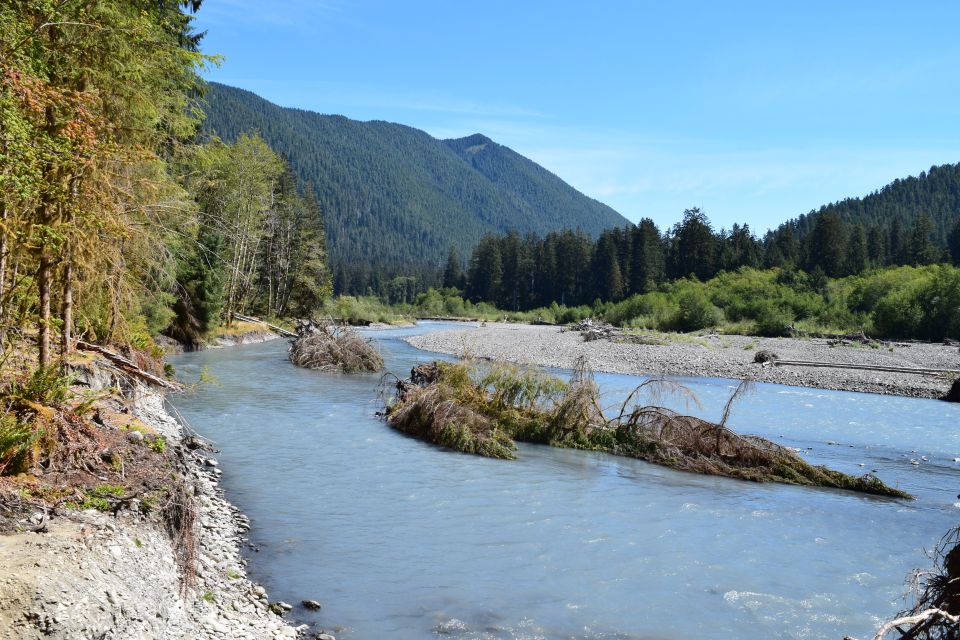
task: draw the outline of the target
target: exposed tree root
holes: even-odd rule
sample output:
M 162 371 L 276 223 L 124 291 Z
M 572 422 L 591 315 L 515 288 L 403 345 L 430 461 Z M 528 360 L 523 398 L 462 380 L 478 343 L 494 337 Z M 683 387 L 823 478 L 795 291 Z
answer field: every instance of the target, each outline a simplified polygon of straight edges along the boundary
M 900 613 L 896 619 L 884 623 L 873 638 L 877 640 L 882 640 L 896 630 L 899 639 L 920 640 L 960 640 L 960 526 L 952 529 L 940 542 L 933 554 L 935 568 L 933 572 L 915 570 L 912 581 L 916 594 L 914 606 L 909 610 Z M 847 636 L 846 640 L 855 640 Z
M 870 474 L 857 478 L 822 466 L 810 465 L 792 450 L 758 436 L 741 436 L 725 426 L 733 404 L 750 386 L 743 383 L 728 401 L 719 424 L 639 401 L 641 397 L 667 392 L 692 395 L 685 387 L 665 380 L 650 380 L 638 386 L 621 405 L 618 415 L 609 419 L 600 405 L 600 391 L 582 361 L 567 384 L 536 369 L 527 369 L 500 362 L 465 361 L 457 363 L 436 362 L 414 368 L 409 380 L 397 380 L 397 396 L 384 413 L 389 424 L 400 430 L 433 443 L 460 451 L 499 458 L 515 458 L 514 441 L 520 441 L 602 451 L 641 459 L 680 470 L 760 482 L 765 481 L 836 488 L 907 499 L 910 495 L 888 486 Z
M 354 328 L 327 323 L 319 324 L 309 322 L 298 325 L 298 337 L 293 341 L 289 356 L 291 361 L 297 366 L 331 372 L 357 373 L 364 372 L 376 372 L 383 369 L 384 363 L 382 356 L 371 341 L 364 339 Z

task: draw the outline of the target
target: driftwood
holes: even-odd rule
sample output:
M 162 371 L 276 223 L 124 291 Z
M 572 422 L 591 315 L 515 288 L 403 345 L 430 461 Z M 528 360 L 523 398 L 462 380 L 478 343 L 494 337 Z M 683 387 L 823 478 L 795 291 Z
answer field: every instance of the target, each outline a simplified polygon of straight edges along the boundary
M 753 362 L 755 363 L 764 364 L 772 362 L 775 362 L 779 359 L 777 354 L 772 351 L 768 350 L 758 350 L 755 355 Z
M 934 570 L 914 570 L 911 580 L 915 591 L 915 602 L 912 609 L 898 613 L 897 618 L 884 623 L 878 630 L 872 640 L 882 640 L 892 631 L 896 631 L 901 640 L 958 640 L 960 636 L 960 527 L 955 527 L 945 535 L 934 552 Z M 856 640 L 847 635 L 843 640 Z
M 83 341 L 77 341 L 76 346 L 80 350 L 98 353 L 105 357 L 118 368 L 127 373 L 142 379 L 160 387 L 172 390 L 183 390 L 180 384 L 167 380 L 143 370 L 135 363 L 129 359 L 104 347 Z
M 289 358 L 296 366 L 330 372 L 336 371 L 347 373 L 376 372 L 383 368 L 384 360 L 372 340 L 365 339 L 350 326 L 341 326 L 330 323 L 317 323 L 311 320 L 297 320 L 298 337 L 291 344 Z
M 600 321 L 595 322 L 590 317 L 578 323 L 568 326 L 568 330 L 580 332 L 583 338 L 584 342 L 589 342 L 604 339 L 611 339 L 620 334 L 621 330 L 608 323 Z
M 916 368 L 880 365 L 868 365 L 848 363 L 836 363 L 812 361 L 790 360 L 779 360 L 773 360 L 773 364 L 777 366 L 800 366 L 868 370 L 915 374 L 922 375 L 960 375 L 960 370 L 924 368 Z
M 262 324 L 272 331 L 284 337 L 296 338 L 297 334 L 283 328 L 264 321 L 254 317 L 247 316 L 234 312 L 233 311 L 232 317 L 241 321 Z

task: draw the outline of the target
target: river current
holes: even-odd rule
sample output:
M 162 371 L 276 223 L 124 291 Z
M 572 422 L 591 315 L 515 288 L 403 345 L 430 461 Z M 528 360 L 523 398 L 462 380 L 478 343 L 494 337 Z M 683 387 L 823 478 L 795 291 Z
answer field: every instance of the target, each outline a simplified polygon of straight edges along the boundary
M 286 360 L 286 341 L 270 342 L 171 357 L 181 379 L 194 382 L 206 369 L 217 381 L 170 399 L 198 432 L 216 443 L 226 496 L 251 518 L 249 565 L 252 578 L 266 585 L 272 599 L 296 603 L 306 598 L 322 601 L 321 612 L 294 611 L 295 618 L 336 632 L 337 640 L 476 639 L 596 639 L 813 638 L 870 637 L 879 622 L 903 608 L 908 572 L 931 565 L 926 554 L 960 517 L 960 406 L 935 401 L 759 384 L 736 405 L 728 425 L 739 432 L 758 434 L 803 451 L 808 460 L 857 474 L 873 470 L 886 482 L 917 495 L 915 502 L 881 499 L 839 491 L 753 483 L 673 471 L 636 460 L 521 443 L 516 461 L 493 460 L 450 452 L 396 433 L 376 417 L 379 375 L 345 376 L 298 369 Z M 422 323 L 416 327 L 374 332 L 390 370 L 405 377 L 413 364 L 435 358 L 402 342 L 404 336 L 452 327 L 447 323 Z M 688 412 L 716 420 L 736 383 L 727 379 L 682 378 L 701 401 Z M 608 405 L 618 404 L 643 378 L 602 373 L 596 377 Z

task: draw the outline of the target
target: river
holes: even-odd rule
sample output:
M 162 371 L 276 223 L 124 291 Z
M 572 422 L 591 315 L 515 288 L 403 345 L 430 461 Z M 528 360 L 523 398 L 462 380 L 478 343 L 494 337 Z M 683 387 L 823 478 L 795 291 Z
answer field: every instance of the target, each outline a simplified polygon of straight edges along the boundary
M 838 491 L 752 483 L 685 473 L 610 455 L 521 444 L 515 461 L 499 461 L 450 452 L 396 433 L 376 417 L 379 375 L 343 376 L 296 369 L 286 359 L 286 341 L 263 343 L 171 357 L 182 380 L 197 380 L 204 369 L 217 381 L 170 399 L 200 434 L 216 442 L 226 496 L 251 518 L 249 565 L 251 577 L 266 586 L 273 600 L 319 599 L 322 611 L 295 610 L 295 618 L 336 632 L 337 640 L 476 639 L 527 639 L 812 638 L 871 637 L 878 623 L 902 609 L 908 571 L 931 564 L 925 554 L 960 518 L 960 406 L 935 401 L 759 384 L 736 406 L 729 425 L 737 431 L 762 435 L 804 451 L 806 458 L 853 474 L 876 469 L 880 478 L 918 496 L 910 503 Z M 375 332 L 390 371 L 406 375 L 413 364 L 434 358 L 402 342 L 404 336 L 451 326 L 424 322 L 416 327 Z M 684 379 L 703 405 L 690 411 L 716 420 L 735 384 L 727 379 Z M 642 378 L 603 374 L 596 377 L 610 404 L 618 403 Z

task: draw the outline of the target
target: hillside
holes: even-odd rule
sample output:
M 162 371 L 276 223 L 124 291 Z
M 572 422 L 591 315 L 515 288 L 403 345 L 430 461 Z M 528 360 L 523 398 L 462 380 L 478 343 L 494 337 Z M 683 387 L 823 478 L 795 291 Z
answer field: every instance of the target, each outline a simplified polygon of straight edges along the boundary
M 917 176 L 897 180 L 862 198 L 848 198 L 838 202 L 829 204 L 789 222 L 802 238 L 814 228 L 818 216 L 825 214 L 835 214 L 845 223 L 862 225 L 865 229 L 878 228 L 888 231 L 895 221 L 904 229 L 910 229 L 921 214 L 926 214 L 932 224 L 930 240 L 940 247 L 946 247 L 948 234 L 960 216 L 960 164 L 949 164 L 933 167 Z
M 579 228 L 596 237 L 603 229 L 627 224 L 626 219 L 609 207 L 582 194 L 545 169 L 513 151 L 480 135 L 444 142 L 412 127 L 380 121 L 360 122 L 345 117 L 279 107 L 250 92 L 212 82 L 207 95 L 205 130 L 231 142 L 244 132 L 258 131 L 271 147 L 285 157 L 303 182 L 312 184 L 325 215 L 330 259 L 338 265 L 393 268 L 441 266 L 453 244 L 465 255 L 484 234 L 508 231 L 543 234 L 566 228 Z

